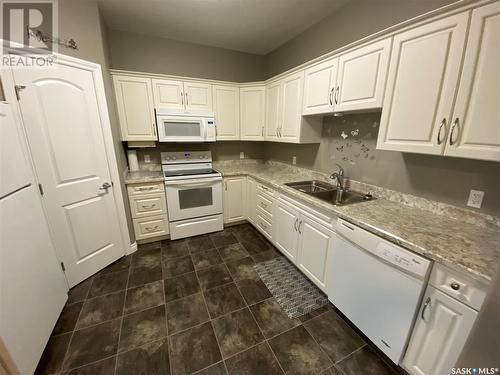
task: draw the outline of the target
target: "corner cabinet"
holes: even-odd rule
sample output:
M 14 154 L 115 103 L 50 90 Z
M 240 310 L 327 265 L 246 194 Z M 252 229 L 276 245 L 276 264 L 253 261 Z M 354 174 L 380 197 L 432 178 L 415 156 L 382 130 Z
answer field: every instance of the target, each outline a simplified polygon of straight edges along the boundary
M 423 304 L 420 310 L 403 363 L 404 368 L 412 375 L 424 375 L 449 374 L 456 362 L 466 341 L 478 313 L 464 304 L 448 296 L 439 290 L 429 285 L 423 299 Z
M 217 140 L 240 140 L 240 105 L 239 88 L 234 86 L 217 85 L 213 85 L 213 107 L 215 116 Z
M 156 141 L 157 139 L 153 99 L 152 82 L 150 78 L 146 78 L 121 75 L 113 75 L 113 81 L 117 106 L 118 116 L 123 141 Z
M 223 196 L 224 222 L 225 224 L 238 222 L 246 220 L 246 210 L 245 206 L 246 198 L 246 176 L 239 176 L 237 177 L 229 177 L 223 179 Z
M 265 118 L 265 86 L 256 86 L 254 87 L 244 87 L 240 88 L 240 126 L 241 140 L 251 140 L 255 141 L 264 140 Z

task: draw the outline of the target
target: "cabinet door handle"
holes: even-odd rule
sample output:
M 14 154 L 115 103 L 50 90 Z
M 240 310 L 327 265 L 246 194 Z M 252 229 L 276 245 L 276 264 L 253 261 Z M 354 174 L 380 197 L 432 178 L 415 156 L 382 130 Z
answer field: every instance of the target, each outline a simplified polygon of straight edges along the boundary
M 186 105 L 189 105 L 188 99 L 188 95 L 186 91 L 185 96 Z
M 302 229 L 302 225 L 303 221 L 301 219 L 298 223 L 298 230 L 299 234 L 302 234 L 302 230 L 300 229 Z
M 441 134 L 442 130 L 442 129 L 446 124 L 446 118 L 443 118 L 440 124 L 438 134 L 437 141 L 438 145 L 442 144 Z
M 185 93 L 181 92 L 181 104 L 184 105 L 184 94 Z
M 333 94 L 335 89 L 336 88 L 332 87 L 329 94 L 329 99 L 330 105 L 333 105 Z
M 431 303 L 431 298 L 429 297 L 427 297 L 426 301 L 423 307 L 421 314 L 421 319 L 425 321 L 425 312 L 427 308 Z
M 157 133 L 156 135 L 156 125 L 154 122 L 152 126 L 153 130 L 153 134 L 156 138 Z
M 335 92 L 335 104 L 338 104 L 338 96 L 340 89 L 340 88 L 338 85 Z
M 298 231 L 297 225 L 298 219 L 297 217 L 294 222 L 294 227 L 295 231 Z
M 456 142 L 453 141 L 454 134 L 456 126 L 457 128 L 459 124 L 459 119 L 458 117 L 454 120 L 453 124 L 452 129 L 451 127 L 449 142 L 450 146 L 453 146 Z
M 261 135 L 263 138 L 264 134 L 264 126 L 262 126 L 261 129 Z

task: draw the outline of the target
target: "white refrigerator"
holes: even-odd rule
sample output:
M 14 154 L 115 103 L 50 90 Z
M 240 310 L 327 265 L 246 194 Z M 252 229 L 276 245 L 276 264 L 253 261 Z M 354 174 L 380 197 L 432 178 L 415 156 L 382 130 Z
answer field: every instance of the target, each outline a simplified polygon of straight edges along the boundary
M 38 187 L 34 181 L 33 174 L 28 162 L 26 145 L 19 125 L 8 103 L 0 102 L 0 291 L 0 342 L 7 350 L 8 354 L 21 374 L 33 374 L 38 362 L 67 298 L 67 285 L 63 273 L 57 260 L 42 207 Z

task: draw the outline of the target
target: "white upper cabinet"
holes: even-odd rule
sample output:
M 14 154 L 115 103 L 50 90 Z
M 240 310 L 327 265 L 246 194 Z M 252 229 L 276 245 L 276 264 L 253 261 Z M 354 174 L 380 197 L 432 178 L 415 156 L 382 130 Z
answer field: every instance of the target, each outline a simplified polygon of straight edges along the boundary
M 161 107 L 166 108 L 177 109 L 181 110 L 185 108 L 184 103 L 184 89 L 183 82 L 174 80 L 152 79 L 154 101 L 155 107 Z
M 198 82 L 158 79 L 153 79 L 152 82 L 155 107 L 160 107 L 181 110 L 197 110 L 212 111 L 212 85 Z
M 300 129 L 302 117 L 302 103 L 303 95 L 304 71 L 300 71 L 300 72 L 289 75 L 282 80 L 282 109 L 281 122 L 278 128 L 278 134 L 281 141 L 298 141 L 300 134 Z
M 265 116 L 265 86 L 257 86 L 255 87 L 244 87 L 240 89 L 240 122 L 241 140 L 264 140 Z
M 267 85 L 265 91 L 265 140 L 278 140 L 278 129 L 281 119 L 281 82 L 277 81 Z
M 460 84 L 453 116 L 450 120 L 452 124 L 445 151 L 446 155 L 489 160 L 500 161 L 500 2 L 495 2 L 472 11 L 472 17 Z
M 412 29 L 394 36 L 388 76 L 377 146 L 380 149 L 432 154 L 442 154 L 444 147 L 454 100 L 465 43 L 468 19 L 468 13 L 466 12 Z
M 195 110 L 212 111 L 212 85 L 203 83 L 195 82 L 190 82 L 186 81 L 184 84 L 184 96 L 185 106 L 187 110 Z
M 152 86 L 150 78 L 135 77 L 122 75 L 114 75 L 113 80 L 117 105 L 118 114 L 122 137 L 122 141 L 152 141 L 157 140 L 155 116 L 154 111 Z
M 304 99 L 302 115 L 307 115 L 331 113 L 334 109 L 334 92 L 336 84 L 338 65 L 338 59 L 335 58 L 316 65 L 305 70 Z
M 337 86 L 334 93 L 332 94 L 335 112 L 362 110 L 381 108 L 383 100 L 389 58 L 391 45 L 391 38 L 389 38 L 357 49 L 349 53 L 340 56 L 338 62 L 339 68 Z
M 239 98 L 239 87 L 220 85 L 213 85 L 213 102 L 216 124 L 217 140 L 239 140 L 240 134 L 239 129 L 240 131 Z

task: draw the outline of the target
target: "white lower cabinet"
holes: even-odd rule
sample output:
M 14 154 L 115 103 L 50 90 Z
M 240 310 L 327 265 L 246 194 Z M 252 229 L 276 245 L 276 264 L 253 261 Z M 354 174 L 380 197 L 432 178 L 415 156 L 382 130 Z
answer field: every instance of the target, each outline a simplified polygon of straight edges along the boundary
M 242 221 L 246 219 L 246 211 L 245 207 L 246 195 L 246 176 L 234 177 L 224 178 L 223 200 L 224 218 L 224 223 L 232 223 Z
M 255 225 L 256 211 L 256 182 L 252 177 L 247 177 L 246 184 L 246 215 L 247 219 L 251 224 Z
M 298 225 L 300 214 L 299 210 L 295 207 L 287 202 L 283 201 L 282 199 L 278 199 L 274 215 L 274 243 L 277 248 L 294 263 L 296 263 L 298 251 L 298 244 L 299 238 Z
M 422 304 L 403 363 L 404 368 L 412 375 L 447 375 L 451 373 L 451 369 L 455 364 L 460 354 L 475 320 L 477 315 L 475 310 L 447 295 L 429 284 L 424 297 Z
M 321 290 L 326 290 L 327 263 L 327 258 L 333 242 L 334 236 L 334 232 L 308 217 L 304 215 L 301 215 L 298 228 L 299 236 L 298 260 L 297 265 Z

